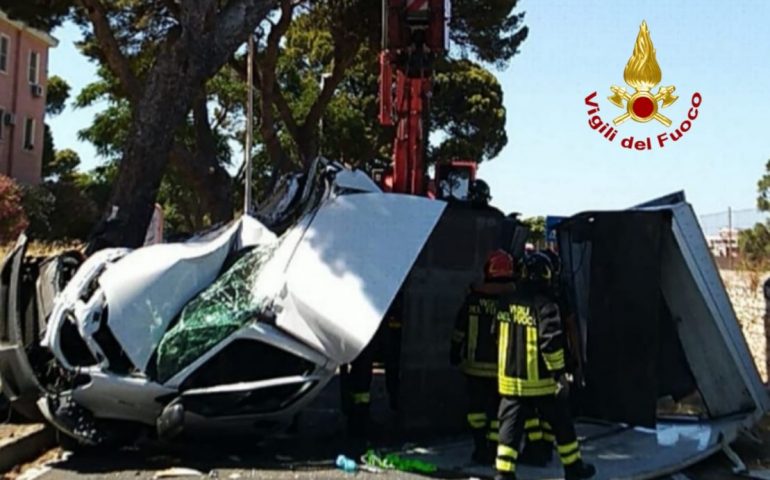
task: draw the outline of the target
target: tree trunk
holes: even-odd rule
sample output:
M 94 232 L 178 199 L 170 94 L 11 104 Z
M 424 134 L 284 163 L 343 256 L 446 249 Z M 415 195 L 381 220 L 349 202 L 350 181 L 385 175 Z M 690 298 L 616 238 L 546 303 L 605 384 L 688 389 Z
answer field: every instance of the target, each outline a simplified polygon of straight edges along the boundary
M 207 99 L 204 92 L 196 101 L 193 110 L 197 149 L 194 160 L 190 165 L 197 167 L 192 169 L 200 180 L 201 189 L 199 191 L 205 200 L 206 207 L 211 216 L 212 223 L 228 222 L 233 216 L 233 194 L 232 190 L 233 184 L 231 177 L 218 160 L 218 154 L 216 140 L 211 128 L 208 115 Z
M 137 247 L 142 245 L 158 191 L 174 142 L 174 137 L 207 79 L 213 76 L 274 6 L 274 0 L 231 0 L 223 6 L 211 0 L 180 3 L 179 28 L 173 28 L 159 51 L 155 62 L 146 78 L 140 83 L 134 77 L 116 43 L 100 3 L 96 0 L 81 0 L 88 11 L 102 50 L 106 51 L 111 69 L 132 92 L 132 121 L 108 210 L 91 235 L 88 252 L 111 246 Z
M 126 246 L 135 248 L 143 244 L 147 227 L 151 218 L 160 183 L 173 145 L 176 132 L 184 120 L 194 98 L 201 86 L 185 67 L 189 65 L 178 50 L 170 50 L 159 56 L 156 65 L 144 86 L 141 98 L 133 111 L 132 121 L 107 214 L 95 228 L 89 247 L 89 252 L 111 246 Z
M 300 134 L 294 139 L 303 165 L 307 168 L 319 154 L 319 130 L 318 125 L 310 125 L 305 123 L 300 130 Z

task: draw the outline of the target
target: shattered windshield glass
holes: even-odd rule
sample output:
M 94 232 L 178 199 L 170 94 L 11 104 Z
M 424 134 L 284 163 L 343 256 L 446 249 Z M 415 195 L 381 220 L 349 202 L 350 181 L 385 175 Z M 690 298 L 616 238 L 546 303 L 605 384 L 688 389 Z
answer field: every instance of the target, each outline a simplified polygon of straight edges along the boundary
M 165 382 L 231 334 L 254 319 L 263 306 L 264 298 L 253 291 L 255 281 L 267 260 L 273 255 L 276 244 L 259 246 L 247 251 L 223 274 L 210 286 L 189 302 L 181 312 L 179 321 L 166 332 L 159 345 L 157 359 L 157 373 L 159 381 Z

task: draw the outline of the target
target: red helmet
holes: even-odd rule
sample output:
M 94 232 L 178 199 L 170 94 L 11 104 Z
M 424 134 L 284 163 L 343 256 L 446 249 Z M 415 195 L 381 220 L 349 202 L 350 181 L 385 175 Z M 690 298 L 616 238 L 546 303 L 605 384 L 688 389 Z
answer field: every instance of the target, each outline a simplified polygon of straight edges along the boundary
M 498 249 L 490 253 L 487 258 L 484 268 L 485 279 L 512 279 L 513 277 L 514 264 L 512 256 L 502 249 Z

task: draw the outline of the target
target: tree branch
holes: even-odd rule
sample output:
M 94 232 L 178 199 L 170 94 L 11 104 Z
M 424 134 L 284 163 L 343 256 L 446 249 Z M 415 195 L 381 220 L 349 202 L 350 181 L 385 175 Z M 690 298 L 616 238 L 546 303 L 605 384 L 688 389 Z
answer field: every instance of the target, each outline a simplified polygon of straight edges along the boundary
M 140 85 L 119 45 L 110 25 L 104 5 L 98 0 L 77 0 L 78 4 L 84 9 L 94 29 L 94 33 L 98 41 L 98 46 L 104 56 L 111 71 L 119 80 L 126 95 L 132 103 L 137 103 L 141 94 Z
M 322 90 L 316 98 L 311 107 L 303 122 L 303 129 L 310 125 L 313 126 L 318 124 L 323 114 L 332 98 L 339 84 L 344 78 L 347 70 L 355 57 L 355 52 L 347 55 L 343 54 L 344 48 L 335 46 L 335 55 L 331 75 L 324 81 Z
M 269 32 L 263 57 L 261 62 L 257 62 L 260 68 L 255 70 L 259 72 L 260 78 L 260 89 L 261 115 L 260 130 L 268 153 L 277 170 L 281 170 L 286 167 L 287 160 L 276 131 L 273 110 L 273 104 L 280 93 L 276 92 L 276 69 L 280 42 L 291 24 L 294 6 L 291 0 L 281 0 L 281 17 Z
M 210 36 L 211 51 L 208 56 L 210 60 L 207 66 L 209 76 L 213 75 L 227 60 L 230 55 L 234 51 L 248 39 L 248 35 L 252 34 L 257 26 L 277 4 L 276 0 L 230 0 L 227 5 L 218 15 L 215 27 Z
M 277 108 L 282 120 L 284 123 L 290 136 L 295 139 L 301 134 L 301 130 L 293 115 L 293 113 L 282 91 L 280 84 L 276 83 L 273 86 L 273 103 Z

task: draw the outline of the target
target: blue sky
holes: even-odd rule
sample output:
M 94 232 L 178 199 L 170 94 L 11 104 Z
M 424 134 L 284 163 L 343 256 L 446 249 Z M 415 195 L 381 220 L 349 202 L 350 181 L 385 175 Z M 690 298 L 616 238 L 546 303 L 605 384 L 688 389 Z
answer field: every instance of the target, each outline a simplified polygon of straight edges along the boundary
M 530 35 L 506 70 L 496 72 L 504 90 L 509 142 L 498 158 L 481 166 L 480 174 L 491 186 L 494 203 L 506 211 L 519 211 L 527 215 L 570 214 L 585 210 L 623 208 L 668 192 L 684 189 L 699 214 L 754 207 L 757 182 L 770 155 L 770 127 L 764 119 L 770 110 L 770 27 L 770 2 L 761 0 L 733 2 L 699 1 L 592 1 L 520 0 L 520 10 L 525 11 Z M 596 90 L 603 120 L 610 121 L 623 111 L 606 101 L 611 85 L 625 86 L 622 72 L 631 53 L 641 20 L 647 21 L 663 75 L 661 85 L 675 85 L 679 100 L 662 112 L 675 123 L 669 129 L 656 122 L 642 124 L 628 121 L 618 127 L 619 135 L 611 144 L 589 127 L 584 97 Z M 95 67 L 79 55 L 72 42 L 80 37 L 77 29 L 68 25 L 53 32 L 61 43 L 51 54 L 49 71 L 66 79 L 76 92 L 95 76 Z M 75 148 L 89 169 L 99 161 L 92 146 L 77 139 L 77 131 L 87 125 L 100 106 L 85 109 L 70 109 L 50 120 L 57 148 Z M 672 130 L 686 117 L 691 95 L 697 91 L 703 98 L 698 117 L 681 140 L 651 151 L 636 151 L 620 148 L 620 138 L 632 135 L 643 138 Z

